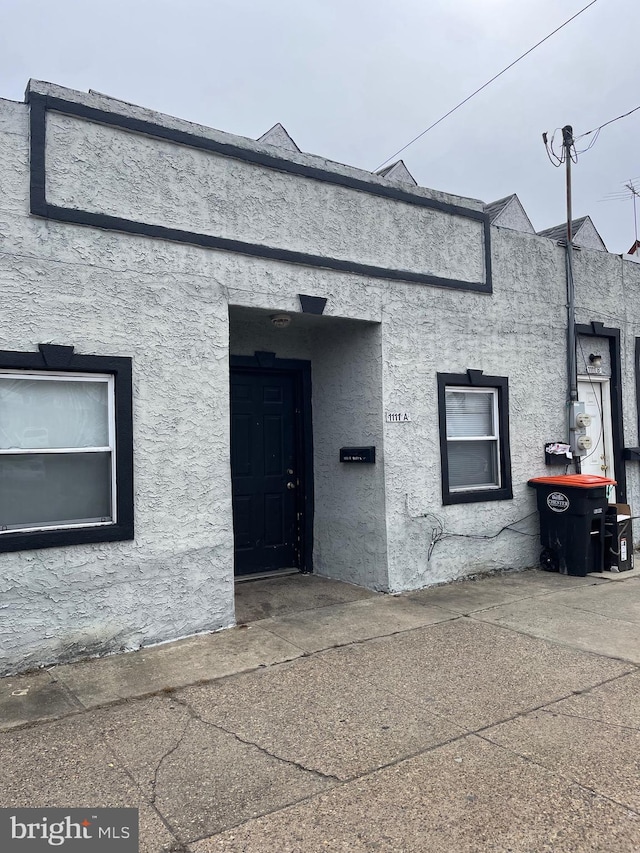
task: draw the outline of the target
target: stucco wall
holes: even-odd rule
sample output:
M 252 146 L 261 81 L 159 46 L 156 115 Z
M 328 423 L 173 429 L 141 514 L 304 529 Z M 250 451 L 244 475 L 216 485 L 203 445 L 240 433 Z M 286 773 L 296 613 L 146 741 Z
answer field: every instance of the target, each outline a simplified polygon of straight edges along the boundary
M 535 564 L 539 550 L 536 539 L 507 531 L 491 540 L 446 537 L 435 545 L 430 561 L 427 557 L 433 529 L 441 523 L 447 533 L 490 537 L 506 525 L 535 512 L 535 500 L 526 480 L 545 471 L 543 443 L 564 437 L 564 308 L 558 299 L 563 279 L 563 258 L 546 241 L 508 230 L 493 229 L 494 295 L 465 294 L 463 298 L 431 291 L 394 288 L 389 294 L 385 310 L 383 359 L 385 379 L 385 409 L 410 411 L 412 422 L 385 424 L 385 453 L 395 463 L 386 465 L 387 528 L 389 545 L 390 587 L 397 590 L 446 581 L 469 573 L 507 567 L 519 568 Z M 442 504 L 436 373 L 466 374 L 467 369 L 478 369 L 491 376 L 507 377 L 509 381 L 513 500 L 448 506 Z M 535 514 L 518 527 L 531 533 L 538 529 Z M 541 360 L 541 351 L 553 354 Z
M 479 571 L 536 564 L 539 551 L 534 496 L 526 480 L 545 472 L 543 444 L 566 438 L 566 296 L 564 250 L 549 239 L 492 227 L 493 295 L 407 284 L 39 219 L 29 215 L 28 106 L 0 102 L 0 292 L 0 349 L 34 352 L 42 341 L 75 346 L 78 353 L 133 357 L 134 379 L 135 541 L 3 554 L 0 563 L 0 673 L 91 652 L 113 651 L 233 624 L 233 529 L 229 467 L 228 356 L 263 349 L 312 362 L 315 480 L 315 562 L 319 572 L 379 589 L 412 589 Z M 344 200 L 336 188 L 302 186 L 305 179 L 254 167 L 217 155 L 191 155 L 138 136 L 111 131 L 56 116 L 50 164 L 52 200 L 108 208 L 122 216 L 138 215 L 215 229 L 233 227 L 233 236 L 372 260 L 477 279 L 477 243 L 465 220 L 449 217 L 443 232 L 436 216 L 409 215 L 404 205 L 373 197 Z M 469 368 L 509 379 L 513 500 L 448 506 L 442 505 L 436 373 L 465 373 Z M 638 445 L 634 345 L 640 330 L 640 266 L 608 254 L 583 250 L 575 256 L 578 323 L 597 321 L 621 330 L 625 445 Z M 138 114 L 256 150 L 260 145 L 102 99 L 62 90 L 61 94 L 103 108 Z M 340 445 L 375 444 L 376 466 L 341 466 L 337 458 Z M 291 151 L 291 159 L 381 183 L 382 178 Z M 324 316 L 311 318 L 300 313 L 299 293 L 326 297 Z M 640 477 L 635 463 L 627 463 L 629 498 L 635 511 L 640 507 Z M 295 316 L 288 330 L 273 330 L 267 314 L 284 311 Z M 388 411 L 408 411 L 410 423 L 386 423 Z M 487 540 L 505 526 L 524 518 L 519 527 L 531 537 L 507 531 Z M 106 180 L 119 163 L 127 163 L 126 180 Z M 106 155 L 93 186 L 90 179 L 98 149 Z M 449 535 L 429 549 L 434 530 L 441 525 Z M 188 165 L 207 192 L 198 200 Z M 416 187 L 415 193 L 447 201 L 443 195 Z M 448 198 L 477 211 L 480 203 Z M 370 229 L 354 221 L 364 215 Z M 308 204 L 301 218 L 299 198 Z M 245 198 L 245 216 L 236 204 Z
M 3 307 L 0 323 L 0 349 L 33 352 L 42 341 L 75 346 L 77 353 L 133 357 L 136 541 L 3 553 L 0 574 L 0 673 L 83 654 L 113 651 L 233 624 L 233 550 L 229 536 L 230 514 L 227 389 L 228 313 L 213 276 L 202 276 L 198 250 L 45 222 L 28 217 L 28 158 L 27 107 L 4 103 L 0 167 L 9 191 L 0 198 L 0 284 Z
M 314 343 L 314 446 L 316 498 L 314 564 L 318 573 L 380 590 L 388 590 L 387 550 L 386 545 L 382 383 L 381 326 L 343 322 L 317 330 Z M 376 447 L 376 464 L 359 464 L 339 463 L 339 447 L 360 445 Z
M 578 323 L 602 322 L 607 327 L 620 330 L 623 424 L 624 446 L 637 447 L 640 443 L 636 397 L 637 366 L 635 362 L 635 340 L 640 337 L 640 265 L 603 251 L 583 250 L 575 253 L 574 274 L 576 281 L 576 310 Z M 625 467 L 627 483 L 627 502 L 631 504 L 634 516 L 640 514 L 640 467 L 637 462 L 627 462 Z M 588 352 L 600 352 L 601 339 L 588 338 L 594 345 Z M 640 524 L 634 521 L 634 541 L 640 541 Z M 607 355 L 603 346 L 601 355 Z M 603 357 L 605 368 L 608 360 Z
M 161 140 L 149 138 L 56 113 L 47 114 L 47 196 L 49 203 L 138 221 L 328 257 L 470 281 L 484 281 L 484 248 L 481 222 L 282 172 Z M 453 236 L 465 246 L 465 252 L 431 252 L 433 241 L 454 247 Z

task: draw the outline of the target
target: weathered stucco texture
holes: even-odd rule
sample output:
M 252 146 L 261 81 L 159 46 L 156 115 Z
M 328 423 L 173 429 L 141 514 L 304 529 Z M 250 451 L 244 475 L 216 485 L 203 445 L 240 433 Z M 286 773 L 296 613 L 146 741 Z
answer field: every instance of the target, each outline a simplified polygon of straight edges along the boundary
M 2 319 L 0 326 L 0 347 L 7 350 L 34 351 L 42 341 L 75 346 L 77 353 L 133 357 L 136 541 L 78 546 L 3 554 L 0 575 L 0 672 L 5 672 L 88 653 L 112 651 L 233 624 L 232 542 L 230 538 L 230 507 L 227 394 L 228 312 L 214 278 L 181 271 L 180 255 L 191 254 L 190 263 L 197 265 L 196 252 L 175 245 L 162 248 L 150 241 L 43 222 L 28 216 L 27 107 L 10 105 L 13 122 L 4 121 L 1 170 L 12 190 L 0 200 Z
M 470 281 L 483 281 L 484 260 L 482 223 L 475 221 L 313 180 L 156 139 L 144 137 L 59 114 L 50 114 L 47 120 L 48 201 L 55 204 L 165 226 L 328 257 Z M 448 245 L 455 233 L 465 246 L 465 253 L 453 252 L 448 256 L 430 251 L 433 240 Z
M 0 290 L 2 297 L 0 349 L 33 352 L 42 341 L 75 346 L 78 353 L 133 357 L 134 381 L 135 541 L 5 553 L 0 561 L 0 674 L 78 656 L 129 648 L 233 625 L 233 529 L 229 459 L 229 356 L 265 351 L 311 361 L 315 489 L 314 563 L 317 572 L 388 592 L 413 589 L 481 571 L 535 565 L 539 551 L 534 495 L 526 480 L 545 473 L 543 444 L 566 439 L 566 295 L 564 250 L 551 240 L 505 228 L 492 228 L 493 294 L 485 294 L 388 281 L 39 219 L 29 215 L 28 105 L 0 101 Z M 63 116 L 49 114 L 48 201 L 149 222 L 280 247 L 470 280 L 484 279 L 483 248 L 477 223 Z M 436 373 L 465 373 L 469 368 L 509 380 L 513 500 L 442 506 Z M 635 338 L 640 336 L 640 266 L 601 251 L 575 252 L 577 321 L 620 328 L 625 445 L 637 446 Z M 99 97 L 36 83 L 33 90 L 153 121 L 256 151 L 276 149 Z M 297 152 L 280 150 L 281 156 L 382 185 L 384 178 Z M 376 465 L 340 465 L 340 446 L 376 445 Z M 299 293 L 327 298 L 323 316 L 301 314 Z M 481 210 L 482 203 L 406 186 L 407 192 Z M 628 497 L 635 511 L 640 505 L 638 463 L 627 463 Z M 287 329 L 273 329 L 268 315 L 285 311 L 294 318 Z M 408 411 L 409 423 L 385 423 L 386 412 Z M 435 529 L 448 533 L 430 548 Z M 525 535 L 502 529 L 514 523 Z

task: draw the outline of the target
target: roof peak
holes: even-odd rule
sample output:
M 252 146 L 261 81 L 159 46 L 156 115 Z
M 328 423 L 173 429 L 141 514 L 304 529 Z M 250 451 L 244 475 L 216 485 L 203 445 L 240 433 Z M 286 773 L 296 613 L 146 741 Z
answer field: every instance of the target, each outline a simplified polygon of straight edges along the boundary
M 258 142 L 300 153 L 300 149 L 292 138 L 282 124 L 278 122 L 274 125 L 257 139 Z
M 402 183 L 409 184 L 413 186 L 418 186 L 417 182 L 406 166 L 406 165 L 402 159 L 401 159 L 373 173 L 379 176 Z

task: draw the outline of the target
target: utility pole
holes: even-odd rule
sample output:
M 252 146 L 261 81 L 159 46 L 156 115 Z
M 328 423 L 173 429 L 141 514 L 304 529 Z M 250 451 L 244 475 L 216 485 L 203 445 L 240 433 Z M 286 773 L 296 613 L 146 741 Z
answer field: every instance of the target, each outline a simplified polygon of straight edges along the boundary
M 572 148 L 574 144 L 572 127 L 568 125 L 562 128 L 563 144 L 563 151 L 566 167 L 566 198 L 567 214 L 566 237 L 567 310 L 568 314 L 567 331 L 567 363 L 569 396 L 567 408 L 570 435 L 575 434 L 578 395 L 577 380 L 575 316 L 575 291 L 573 269 L 572 218 L 572 195 L 571 174 Z M 574 461 L 576 473 L 581 473 L 581 461 L 580 456 L 574 453 Z M 571 441 L 571 445 L 575 445 L 575 441 Z
M 564 154 L 566 169 L 566 206 L 567 210 L 566 241 L 567 298 L 568 302 L 568 368 L 569 390 L 569 402 L 574 402 L 578 400 L 577 385 L 576 346 L 575 327 L 575 291 L 573 273 L 572 218 L 571 151 L 573 144 L 573 134 L 572 127 L 568 125 L 562 128 Z

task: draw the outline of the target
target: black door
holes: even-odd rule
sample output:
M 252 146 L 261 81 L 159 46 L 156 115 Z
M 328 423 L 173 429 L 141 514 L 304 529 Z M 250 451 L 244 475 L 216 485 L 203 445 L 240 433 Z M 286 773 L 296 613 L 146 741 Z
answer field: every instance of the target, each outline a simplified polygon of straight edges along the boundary
M 234 369 L 231 375 L 231 461 L 236 575 L 299 567 L 299 536 L 297 520 L 299 494 L 296 461 L 295 383 L 292 374 L 254 370 Z

